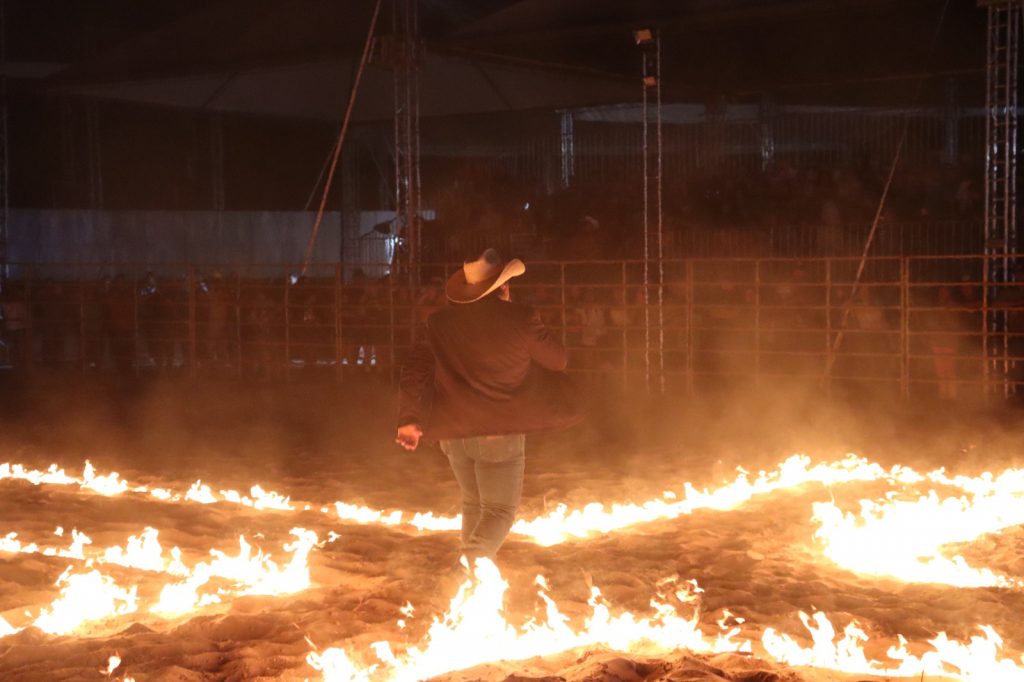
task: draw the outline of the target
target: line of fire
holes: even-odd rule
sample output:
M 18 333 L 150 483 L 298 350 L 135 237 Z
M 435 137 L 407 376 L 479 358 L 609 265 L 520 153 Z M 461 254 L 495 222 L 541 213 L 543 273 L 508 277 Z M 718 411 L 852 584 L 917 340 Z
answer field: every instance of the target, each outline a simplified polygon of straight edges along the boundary
M 233 682 L 264 680 L 347 682 L 1024 682 L 1024 264 L 1017 206 L 1023 0 L 0 0 L 0 681 Z

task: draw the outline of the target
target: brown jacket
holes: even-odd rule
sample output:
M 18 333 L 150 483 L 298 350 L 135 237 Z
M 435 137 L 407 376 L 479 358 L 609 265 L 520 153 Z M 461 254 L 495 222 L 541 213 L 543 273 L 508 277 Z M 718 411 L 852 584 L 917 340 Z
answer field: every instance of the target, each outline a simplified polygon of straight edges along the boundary
M 426 438 L 445 439 L 532 432 L 569 426 L 580 419 L 565 370 L 567 363 L 566 351 L 543 324 L 538 314 L 531 307 L 490 297 L 468 304 L 450 305 L 431 314 L 427 320 L 426 341 L 416 347 L 401 371 L 399 426 L 413 423 L 420 424 Z

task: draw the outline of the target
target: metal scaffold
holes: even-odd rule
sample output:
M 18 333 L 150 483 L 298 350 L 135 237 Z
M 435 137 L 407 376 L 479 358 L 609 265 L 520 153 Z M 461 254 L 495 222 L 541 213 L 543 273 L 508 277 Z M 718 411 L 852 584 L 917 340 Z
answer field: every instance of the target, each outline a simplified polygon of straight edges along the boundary
M 661 94 L 661 45 L 659 31 L 640 28 L 634 32 L 634 38 L 641 52 L 642 64 L 641 82 L 643 189 L 643 283 L 645 387 L 649 392 L 652 388 L 652 372 L 657 371 L 659 392 L 665 392 L 664 332 L 664 267 L 662 179 L 663 163 L 662 101 Z M 650 121 L 652 107 L 654 115 L 653 146 Z
M 393 70 L 394 108 L 394 170 L 395 234 L 400 238 L 401 252 L 396 259 L 399 268 L 415 283 L 418 278 L 419 264 L 422 259 L 420 149 L 420 118 L 419 111 L 420 89 L 419 74 L 423 59 L 423 48 L 419 33 L 418 0 L 393 0 L 392 34 L 384 45 L 386 52 L 383 57 Z
M 8 114 L 7 66 L 6 55 L 6 0 L 0 0 L 0 290 L 2 290 L 8 277 L 9 175 Z
M 1018 236 L 1016 206 L 1018 141 L 1017 137 L 1019 44 L 1024 14 L 1024 0 L 1005 0 L 979 3 L 987 6 L 988 16 L 986 100 L 985 211 L 985 246 L 987 256 L 984 276 L 986 303 L 991 304 L 992 298 L 1000 296 L 1000 286 L 1015 280 L 1015 265 L 1013 260 L 1018 248 Z M 996 310 L 988 317 L 986 350 L 989 361 L 986 369 L 996 377 L 1003 376 L 1003 394 L 1011 392 L 1013 384 L 1009 381 L 1011 348 L 1007 327 L 1007 311 Z

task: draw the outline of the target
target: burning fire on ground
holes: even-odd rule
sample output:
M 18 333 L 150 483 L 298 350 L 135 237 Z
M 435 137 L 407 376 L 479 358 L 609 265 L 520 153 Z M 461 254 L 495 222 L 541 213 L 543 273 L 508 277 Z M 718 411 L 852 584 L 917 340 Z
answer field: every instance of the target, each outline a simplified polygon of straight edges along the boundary
M 1024 680 L 1024 662 L 1002 651 L 1001 636 L 987 624 L 977 624 L 977 635 L 961 642 L 942 634 L 912 645 L 900 638 L 879 662 L 864 651 L 870 637 L 854 620 L 839 633 L 824 612 L 799 613 L 805 633 L 781 633 L 768 626 L 756 642 L 725 621 L 713 635 L 701 619 L 698 585 L 669 577 L 659 585 L 647 616 L 617 609 L 592 587 L 586 619 L 571 619 L 560 610 L 541 575 L 536 579 L 541 616 L 519 623 L 504 611 L 507 584 L 493 564 L 481 561 L 474 569 L 474 579 L 461 587 L 443 616 L 434 618 L 421 642 L 377 642 L 366 652 L 329 647 L 312 651 L 307 661 L 328 680 L 418 680 L 496 660 L 518 660 L 584 648 L 606 648 L 641 655 L 657 655 L 681 649 L 699 653 L 750 652 L 781 663 L 863 674 L 909 677 L 932 676 L 974 680 Z M 815 502 L 809 511 L 823 560 L 861 575 L 961 587 L 1020 588 L 1021 579 L 945 554 L 944 548 L 1024 523 L 1024 470 L 1009 469 L 995 475 L 951 476 L 941 469 L 924 475 L 904 466 L 888 468 L 851 455 L 836 462 L 813 464 L 807 456 L 793 456 L 772 470 L 753 476 L 742 470 L 731 483 L 702 491 L 688 483 L 653 500 L 606 505 L 595 502 L 573 510 L 562 504 L 549 514 L 517 522 L 512 532 L 545 547 L 628 529 L 639 524 L 673 519 L 699 510 L 722 511 L 739 508 L 752 499 L 808 486 L 831 487 L 851 483 L 884 483 L 893 489 L 877 499 L 862 500 L 857 511 L 843 509 L 835 501 Z M 318 545 L 318 532 L 296 527 L 282 548 L 285 560 L 264 552 L 240 535 L 236 552 L 210 548 L 206 559 L 187 562 L 179 548 L 163 549 L 156 528 L 148 527 L 122 544 L 96 549 L 87 534 L 73 528 L 64 548 L 21 541 L 16 530 L 0 537 L 0 552 L 43 555 L 72 561 L 55 583 L 60 593 L 27 622 L 15 625 L 0 616 L 0 637 L 14 635 L 29 624 L 52 635 L 79 632 L 84 624 L 146 613 L 161 617 L 177 617 L 245 595 L 284 595 L 310 588 L 309 557 Z M 256 484 L 246 494 L 197 481 L 186 490 L 131 484 L 114 472 L 101 474 L 87 461 L 80 477 L 54 465 L 40 471 L 18 464 L 0 464 L 0 480 L 19 480 L 38 486 L 68 486 L 87 494 L 140 497 L 151 502 L 182 505 L 233 504 L 255 512 L 285 514 L 313 510 L 342 523 L 406 528 L 410 533 L 458 529 L 460 518 L 373 508 L 338 501 L 330 504 L 301 503 Z M 108 566 L 160 575 L 165 582 L 157 598 L 141 603 L 136 584 L 120 584 L 103 569 Z M 332 530 L 324 535 L 345 542 Z

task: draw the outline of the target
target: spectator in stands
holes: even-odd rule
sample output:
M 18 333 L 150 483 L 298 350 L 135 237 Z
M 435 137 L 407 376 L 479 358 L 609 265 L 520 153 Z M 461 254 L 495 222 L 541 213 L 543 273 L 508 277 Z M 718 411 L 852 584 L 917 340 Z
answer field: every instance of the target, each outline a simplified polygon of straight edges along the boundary
M 384 361 L 390 357 L 389 352 L 391 348 L 391 307 L 394 301 L 389 290 L 391 284 L 389 275 L 380 279 L 367 279 L 361 308 L 362 318 L 363 341 L 355 363 L 367 369 L 378 369 Z
M 250 354 L 253 358 L 255 371 L 257 376 L 266 379 L 272 379 L 276 376 L 279 365 L 278 356 L 275 352 L 274 325 L 276 317 L 273 302 L 262 287 L 257 289 L 249 310 L 247 329 L 250 336 L 252 349 Z
M 138 294 L 139 302 L 139 321 L 140 331 L 149 363 L 158 368 L 163 368 L 167 366 L 167 360 L 161 332 L 163 331 L 161 322 L 160 287 L 154 274 L 150 270 L 146 276 L 140 287 Z
M 34 336 L 37 340 L 38 362 L 46 366 L 55 367 L 60 366 L 65 358 L 65 342 L 70 335 L 69 331 L 75 328 L 75 311 L 73 307 L 69 307 L 64 286 L 59 280 L 47 279 L 38 284 L 38 290 L 33 294 L 34 302 L 32 309 Z
M 136 345 L 136 324 L 135 305 L 133 288 L 123 275 L 118 274 L 108 284 L 104 298 L 104 308 L 105 326 L 110 357 L 115 369 L 122 372 L 131 370 L 134 366 Z
M 343 365 L 355 366 L 360 359 L 360 349 L 364 345 L 366 335 L 364 301 L 366 297 L 367 277 L 362 269 L 357 269 L 352 273 L 351 282 L 343 288 L 343 298 L 341 315 L 342 319 L 342 356 L 341 361 Z
M 205 309 L 204 355 L 208 363 L 216 365 L 228 365 L 231 360 L 229 337 L 229 326 L 233 310 L 233 292 L 220 271 L 215 271 L 209 281 L 204 284 L 201 301 Z
M 569 250 L 572 260 L 585 262 L 600 260 L 607 257 L 607 251 L 606 238 L 598 219 L 590 215 L 583 215 L 570 241 Z
M 2 314 L 3 332 L 3 341 L 6 346 L 8 360 L 15 368 L 27 368 L 31 360 L 28 331 L 29 319 L 29 311 L 22 285 L 13 282 L 8 284 L 0 297 L 0 314 Z
M 107 333 L 106 328 L 105 311 L 103 301 L 107 284 L 104 280 L 83 279 L 80 284 L 82 288 L 81 297 L 81 329 L 82 337 L 79 350 L 80 356 L 80 361 L 84 367 L 95 368 L 103 366 Z
M 960 345 L 958 304 L 951 286 L 940 286 L 937 292 L 935 307 L 928 311 L 926 318 L 929 332 L 928 341 L 931 353 L 934 376 L 937 383 L 938 396 L 942 399 L 953 400 L 957 398 L 957 357 Z
M 607 326 L 604 308 L 597 303 L 597 296 L 593 287 L 575 287 L 571 293 L 572 307 L 570 313 L 571 324 L 575 327 L 576 331 L 574 335 L 580 344 L 582 364 L 586 369 L 596 369 L 600 366 L 598 348 L 607 333 Z
M 961 219 L 975 217 L 978 210 L 978 203 L 981 197 L 974 184 L 974 181 L 968 177 L 964 177 L 960 181 L 957 187 L 954 198 L 956 209 L 956 216 Z
M 850 304 L 849 323 L 851 331 L 847 333 L 847 347 L 850 352 L 858 354 L 853 363 L 856 368 L 856 378 L 894 378 L 895 373 L 892 369 L 892 354 L 895 350 L 886 308 L 881 304 L 882 288 L 868 284 L 861 284 L 857 289 Z
M 423 340 L 426 329 L 426 322 L 430 315 L 443 307 L 446 303 L 441 278 L 431 278 L 429 283 L 422 288 L 416 301 L 415 312 L 415 336 L 417 341 Z
M 663 311 L 664 335 L 666 358 L 666 367 L 675 370 L 686 369 L 686 348 L 689 336 L 687 309 L 687 303 L 688 291 L 686 281 L 667 281 L 664 288 L 663 299 L 664 306 Z
M 711 274 L 713 282 L 703 288 L 698 308 L 701 312 L 695 349 L 698 354 L 698 369 L 704 372 L 711 385 L 719 389 L 727 387 L 751 373 L 753 354 L 752 314 L 755 299 L 753 286 L 744 282 L 745 274 L 723 268 Z

